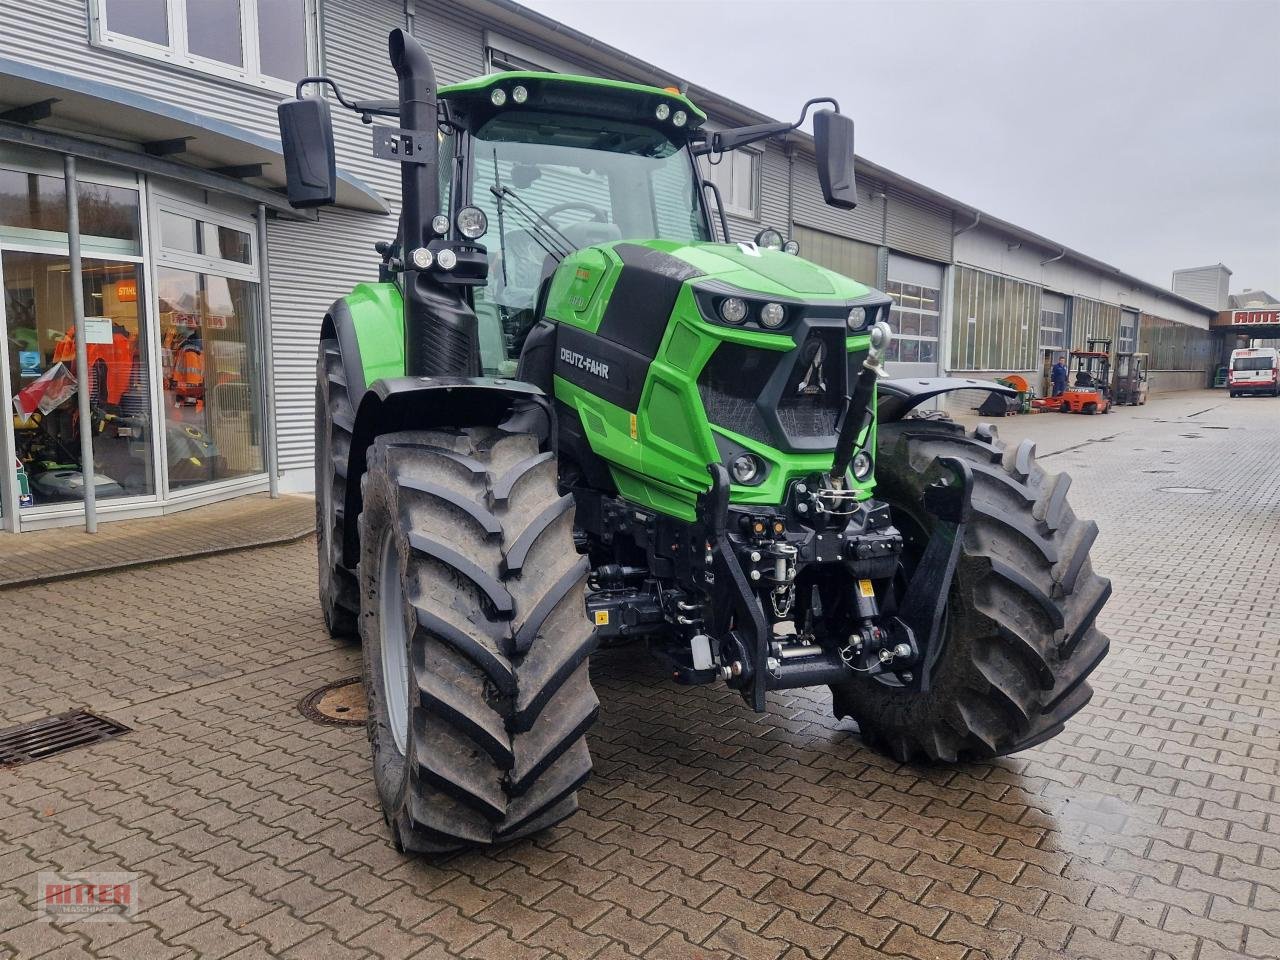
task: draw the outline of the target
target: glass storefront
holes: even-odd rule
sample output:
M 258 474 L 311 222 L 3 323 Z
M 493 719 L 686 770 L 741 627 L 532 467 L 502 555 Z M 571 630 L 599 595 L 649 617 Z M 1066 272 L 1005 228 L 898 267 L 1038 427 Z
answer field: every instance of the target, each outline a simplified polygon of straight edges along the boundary
M 84 164 L 77 179 L 82 257 L 82 285 L 91 423 L 80 423 L 65 186 L 61 156 L 0 147 L 0 284 L 3 288 L 3 393 L 18 482 L 4 484 L 22 519 L 56 518 L 78 511 L 90 476 L 103 509 L 158 503 L 265 474 L 259 271 L 255 221 L 174 192 L 125 172 Z M 92 430 L 92 468 L 81 462 L 81 430 Z

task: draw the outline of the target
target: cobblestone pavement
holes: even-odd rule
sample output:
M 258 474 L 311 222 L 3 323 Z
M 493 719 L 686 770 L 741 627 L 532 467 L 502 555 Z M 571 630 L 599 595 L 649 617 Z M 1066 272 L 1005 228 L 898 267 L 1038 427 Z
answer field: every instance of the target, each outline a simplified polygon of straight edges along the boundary
M 1037 435 L 1049 468 L 1072 470 L 1075 509 L 1102 524 L 1094 562 L 1116 585 L 1102 623 L 1114 640 L 1091 704 L 1058 739 L 1011 759 L 956 768 L 905 768 L 863 749 L 849 722 L 833 722 L 823 692 L 771 696 L 769 713 L 757 717 L 720 688 L 679 689 L 628 650 L 599 656 L 593 668 L 604 711 L 591 739 L 597 766 L 577 816 L 532 842 L 444 860 L 404 859 L 389 846 L 370 779 L 363 730 L 312 724 L 295 709 L 305 692 L 358 671 L 358 651 L 326 638 L 315 606 L 312 544 L 306 542 L 0 592 L 0 727 L 82 705 L 134 726 L 123 738 L 0 772 L 0 955 L 63 957 L 247 957 L 706 958 L 1095 958 L 1203 960 L 1280 957 L 1280 452 L 1280 403 L 1203 394 L 1097 418 L 1034 417 L 1002 422 L 1005 432 Z M 122 923 L 41 922 L 32 906 L 39 871 L 135 871 L 141 875 L 137 916 Z
M 0 589 L 87 573 L 234 550 L 298 539 L 314 529 L 314 501 L 309 496 L 285 496 L 273 501 L 264 493 L 151 518 L 100 522 L 97 534 L 87 534 L 81 524 L 13 535 L 0 532 Z

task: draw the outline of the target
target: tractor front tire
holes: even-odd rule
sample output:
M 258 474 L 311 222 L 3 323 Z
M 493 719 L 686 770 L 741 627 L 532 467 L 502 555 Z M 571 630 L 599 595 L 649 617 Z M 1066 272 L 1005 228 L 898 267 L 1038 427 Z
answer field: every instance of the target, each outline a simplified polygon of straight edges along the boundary
M 1065 499 L 1071 481 L 1066 474 L 1048 475 L 1035 461 L 1033 443 L 1006 449 L 988 424 L 969 434 L 959 424 L 907 420 L 878 427 L 877 498 L 887 501 L 905 540 L 907 558 L 919 558 L 936 522 L 923 508 L 926 472 L 938 457 L 960 458 L 970 466 L 974 481 L 971 518 L 967 523 L 943 625 L 942 645 L 928 691 L 859 675 L 832 690 L 836 717 L 853 717 L 868 745 L 903 762 L 919 760 L 953 762 L 989 758 L 1024 750 L 1059 734 L 1067 720 L 1089 701 L 1092 691 L 1086 679 L 1106 655 L 1110 641 L 1093 624 L 1111 592 L 1110 582 L 1092 571 L 1088 554 L 1098 532 L 1095 522 L 1078 520 Z
M 338 342 L 332 338 L 321 341 L 318 360 L 315 412 L 315 493 L 317 556 L 320 600 L 326 628 L 334 638 L 355 638 L 358 634 L 359 596 L 356 575 L 342 563 L 347 463 L 355 417 L 344 376 Z
M 597 640 L 585 614 L 586 560 L 573 548 L 573 499 L 559 495 L 555 457 L 539 453 L 537 438 L 485 427 L 457 431 L 403 432 L 380 436 L 370 449 L 360 519 L 360 622 L 375 785 L 396 847 L 410 852 L 439 853 L 509 841 L 540 831 L 570 816 L 577 808 L 576 792 L 592 770 L 585 734 L 600 709 L 588 675 L 588 660 Z

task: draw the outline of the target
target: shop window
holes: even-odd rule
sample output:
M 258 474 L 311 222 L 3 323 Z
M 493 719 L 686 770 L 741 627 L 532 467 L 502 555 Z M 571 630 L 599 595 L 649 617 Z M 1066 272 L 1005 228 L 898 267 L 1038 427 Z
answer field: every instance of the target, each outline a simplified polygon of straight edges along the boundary
M 0 257 L 3 281 L 16 454 L 30 489 L 33 508 L 83 500 L 85 478 L 93 475 L 98 499 L 155 494 L 146 327 L 141 318 L 142 271 L 139 264 L 83 258 L 82 271 L 91 425 L 80 421 L 76 392 L 76 356 L 69 259 L 66 254 L 5 249 Z M 80 433 L 89 426 L 93 433 L 94 469 L 84 469 L 81 460 Z
M 158 237 L 156 288 L 169 490 L 260 474 L 266 469 L 262 415 L 262 382 L 257 259 L 251 225 L 181 202 L 160 196 L 154 216 Z
M 890 279 L 884 291 L 895 301 L 888 320 L 895 336 L 886 353 L 886 360 L 916 363 L 936 363 L 938 359 L 938 343 L 940 328 L 941 291 L 937 288 L 916 284 L 904 283 Z
M 700 166 L 704 177 L 716 185 L 727 214 L 754 220 L 759 220 L 759 169 L 760 155 L 757 151 L 743 148 L 721 154 L 714 160 L 709 156 L 700 159 Z
M 292 90 L 295 82 L 309 72 L 310 52 L 316 42 L 309 29 L 314 0 L 89 0 L 93 14 L 95 43 L 217 75 L 282 90 Z
M 65 248 L 67 228 L 66 190 L 63 177 L 11 169 L 0 169 L 0 242 L 14 245 Z M 132 256 L 140 256 L 140 204 L 137 190 L 97 183 L 78 181 L 78 210 L 82 245 L 94 251 Z
M 156 271 L 169 469 L 168 483 L 171 490 L 264 472 L 256 340 L 257 316 L 257 285 L 243 280 L 162 267 Z
M 15 451 L 30 497 L 20 506 L 35 509 L 82 501 L 84 484 L 92 481 L 101 500 L 154 495 L 157 490 L 147 334 L 141 260 L 141 205 L 137 189 L 83 180 L 77 182 L 82 254 L 81 266 L 90 406 L 90 422 L 81 422 L 77 400 L 76 338 L 68 244 L 65 180 L 34 156 L 25 169 L 0 168 L 0 278 L 3 288 L 9 395 L 0 399 L 11 414 Z M 82 464 L 80 439 L 83 430 L 92 430 L 93 465 Z

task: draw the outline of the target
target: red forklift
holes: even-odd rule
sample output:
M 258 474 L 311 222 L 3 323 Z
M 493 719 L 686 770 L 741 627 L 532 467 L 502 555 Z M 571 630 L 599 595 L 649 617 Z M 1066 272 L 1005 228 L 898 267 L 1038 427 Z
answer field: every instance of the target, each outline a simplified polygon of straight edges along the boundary
M 1074 370 L 1069 387 L 1060 398 L 1052 398 L 1060 401 L 1059 411 L 1063 413 L 1094 414 L 1109 414 L 1113 402 L 1111 368 L 1110 339 L 1091 338 L 1086 341 L 1086 349 L 1070 351 L 1070 357 Z

